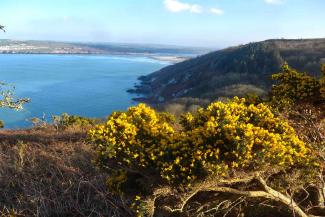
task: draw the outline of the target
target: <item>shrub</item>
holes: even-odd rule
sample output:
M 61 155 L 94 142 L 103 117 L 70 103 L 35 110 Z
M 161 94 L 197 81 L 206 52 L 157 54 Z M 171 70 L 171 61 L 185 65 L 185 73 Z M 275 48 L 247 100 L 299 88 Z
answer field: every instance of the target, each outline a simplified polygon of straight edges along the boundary
M 322 70 L 322 77 L 320 81 L 320 92 L 322 97 L 325 98 L 325 64 L 323 64 L 322 67 L 321 72 Z
M 101 167 L 111 169 L 119 168 L 128 172 L 132 171 L 144 176 L 159 177 L 161 181 L 166 181 L 172 184 L 188 184 L 210 175 L 225 175 L 229 172 L 239 169 L 259 170 L 266 166 L 272 166 L 289 167 L 295 164 L 308 163 L 310 151 L 307 145 L 298 138 L 294 130 L 287 122 L 274 115 L 266 104 L 248 105 L 244 99 L 235 98 L 227 103 L 219 102 L 212 103 L 207 109 L 200 109 L 195 113 L 188 113 L 183 115 L 180 122 L 181 128 L 177 131 L 173 124 L 159 113 L 144 104 L 129 108 L 127 112 L 113 113 L 105 124 L 99 125 L 89 132 L 90 138 L 95 145 L 98 152 L 98 162 Z
M 65 129 L 69 127 L 78 127 L 82 128 L 94 126 L 97 122 L 98 124 L 98 120 L 90 118 L 87 118 L 83 117 L 74 115 L 70 115 L 66 113 L 61 114 L 63 115 L 57 116 L 53 116 L 52 119 L 54 126 L 58 129 Z
M 188 134 L 187 138 L 189 143 L 195 147 L 194 151 L 202 153 L 202 162 L 207 163 L 203 167 L 209 170 L 210 173 L 229 168 L 246 168 L 257 169 L 261 166 L 266 165 L 284 165 L 288 166 L 305 161 L 309 151 L 306 145 L 298 138 L 293 129 L 286 120 L 283 120 L 273 114 L 268 106 L 262 103 L 257 105 L 251 104 L 247 104 L 245 99 L 235 98 L 227 103 L 219 102 L 212 103 L 207 109 L 201 109 L 195 114 L 188 114 L 182 117 L 182 125 Z
M 2 82 L 0 82 L 0 108 L 8 108 L 16 110 L 20 110 L 23 108 L 23 104 L 29 102 L 29 99 L 25 98 L 17 99 L 14 95 L 14 91 L 15 87 L 11 85 L 6 84 Z M 3 128 L 4 126 L 4 122 L 0 120 L 0 128 Z
M 46 128 L 48 125 L 48 124 L 45 118 L 45 115 L 42 116 L 44 117 L 40 118 L 34 117 L 29 119 L 30 123 L 31 122 L 33 126 L 33 128 L 37 129 L 38 127 L 38 129 L 42 128 Z
M 279 84 L 273 85 L 272 90 L 273 101 L 277 104 L 289 105 L 292 104 L 298 100 L 303 100 L 315 96 L 319 95 L 320 85 L 320 81 L 315 78 L 310 76 L 305 73 L 301 73 L 289 67 L 287 63 L 282 67 L 282 71 L 276 74 L 272 75 L 272 79 L 277 81 Z
M 19 99 L 15 98 L 14 93 L 15 87 L 11 85 L 10 85 L 0 82 L 0 108 L 4 107 L 17 110 L 21 110 L 23 105 L 24 104 L 30 100 L 26 98 Z
M 157 164 L 161 167 L 164 162 L 160 162 L 158 159 L 165 155 L 166 148 L 172 141 L 175 132 L 171 125 L 170 126 L 171 120 L 164 115 L 156 112 L 152 109 L 144 104 L 137 105 L 139 106 L 129 108 L 128 112 L 116 112 L 111 115 L 106 123 L 98 126 L 89 132 L 91 140 L 95 143 L 98 150 L 100 162 L 101 166 L 107 167 L 108 160 L 116 160 L 116 163 L 131 168 L 138 170 L 145 168 L 155 170 L 159 168 Z
M 264 102 L 264 99 L 262 98 L 258 95 L 253 93 L 254 94 L 246 94 L 244 98 L 245 98 L 245 100 L 246 104 L 250 105 L 251 104 L 257 105 Z

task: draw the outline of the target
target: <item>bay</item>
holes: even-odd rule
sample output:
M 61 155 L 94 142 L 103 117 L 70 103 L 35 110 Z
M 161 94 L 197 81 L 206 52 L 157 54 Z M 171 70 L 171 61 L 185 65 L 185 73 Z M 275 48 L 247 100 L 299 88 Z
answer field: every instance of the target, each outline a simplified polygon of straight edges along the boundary
M 0 55 L 0 81 L 16 85 L 16 95 L 19 97 L 26 97 L 32 99 L 29 103 L 25 105 L 23 111 L 14 111 L 7 109 L 0 108 L 0 120 L 4 120 L 6 128 L 21 128 L 31 126 L 30 119 L 35 117 L 42 118 L 43 116 L 48 120 L 54 115 L 58 115 L 65 113 L 87 117 L 92 117 L 103 118 L 109 115 L 112 111 L 123 110 L 136 103 L 131 99 L 136 96 L 126 92 L 128 89 L 133 87 L 139 76 L 148 74 L 168 65 L 169 63 L 151 59 L 146 57 L 136 56 L 107 56 L 85 55 L 49 55 L 17 54 L 5 55 Z

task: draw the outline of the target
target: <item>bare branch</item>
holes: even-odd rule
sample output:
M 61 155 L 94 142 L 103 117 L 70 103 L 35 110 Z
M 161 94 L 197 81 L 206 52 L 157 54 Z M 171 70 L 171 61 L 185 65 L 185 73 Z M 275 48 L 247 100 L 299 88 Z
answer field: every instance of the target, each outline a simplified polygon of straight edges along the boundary
M 6 32 L 5 30 L 5 26 L 1 25 L 0 26 L 0 30 L 3 30 L 1 31 Z
M 308 215 L 297 205 L 295 201 L 291 200 L 293 199 L 286 196 L 280 192 L 277 191 L 268 186 L 266 182 L 262 177 L 258 176 L 256 178 L 263 187 L 267 193 L 269 195 L 276 201 L 278 201 L 282 203 L 292 209 L 297 216 L 304 217 L 308 217 Z

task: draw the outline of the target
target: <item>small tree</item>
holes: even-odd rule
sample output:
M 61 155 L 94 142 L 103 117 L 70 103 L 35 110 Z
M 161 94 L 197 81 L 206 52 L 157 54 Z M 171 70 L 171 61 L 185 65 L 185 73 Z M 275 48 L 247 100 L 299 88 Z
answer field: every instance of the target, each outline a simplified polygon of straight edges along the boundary
M 26 98 L 22 98 L 20 99 L 15 97 L 14 93 L 15 87 L 11 85 L 10 85 L 0 82 L 0 108 L 8 108 L 16 110 L 21 110 L 24 103 L 28 102 L 30 100 Z
M 22 98 L 20 99 L 15 97 L 14 93 L 15 87 L 11 85 L 5 84 L 7 83 L 0 82 L 0 108 L 8 108 L 17 110 L 21 110 L 23 105 L 24 104 L 30 100 L 26 98 Z M 0 128 L 3 128 L 4 126 L 3 122 L 0 119 Z M 4 26 L 0 25 L 0 30 L 6 31 L 4 29 Z

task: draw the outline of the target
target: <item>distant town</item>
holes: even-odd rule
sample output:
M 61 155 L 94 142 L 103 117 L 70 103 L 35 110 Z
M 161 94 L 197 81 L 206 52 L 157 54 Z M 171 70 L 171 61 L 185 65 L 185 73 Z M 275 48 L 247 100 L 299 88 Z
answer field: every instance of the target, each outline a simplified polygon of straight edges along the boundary
M 66 42 L 44 41 L 28 41 L 6 40 L 0 40 L 0 54 L 74 54 L 113 55 L 140 55 L 152 58 L 157 60 L 173 62 L 180 62 L 193 57 L 209 52 L 209 49 L 199 48 L 189 48 L 168 46 L 158 45 L 144 45 L 122 44 L 100 43 L 78 43 Z
M 89 48 L 86 46 L 75 45 L 70 43 L 53 42 L 41 41 L 25 41 L 5 40 L 1 40 L 0 43 L 0 53 L 5 54 L 94 54 L 101 53 L 100 51 L 95 49 Z

